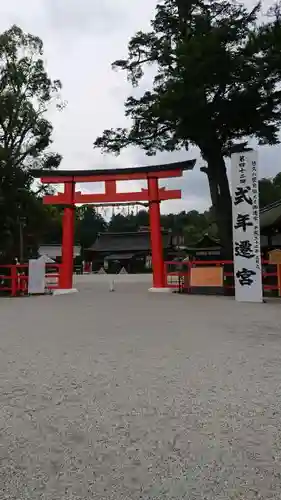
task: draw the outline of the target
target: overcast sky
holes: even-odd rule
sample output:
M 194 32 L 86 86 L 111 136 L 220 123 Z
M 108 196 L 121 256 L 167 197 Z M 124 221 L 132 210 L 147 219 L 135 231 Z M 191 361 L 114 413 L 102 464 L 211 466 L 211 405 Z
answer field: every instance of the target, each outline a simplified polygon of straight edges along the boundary
M 163 212 L 195 209 L 202 210 L 210 205 L 207 180 L 198 168 L 202 163 L 196 150 L 181 153 L 161 154 L 149 159 L 140 150 L 134 149 L 125 151 L 117 158 L 110 155 L 103 155 L 92 147 L 93 141 L 106 128 L 125 125 L 123 104 L 131 89 L 123 72 L 116 73 L 111 70 L 111 62 L 119 58 L 126 57 L 128 39 L 139 29 L 147 29 L 157 0 L 10 0 L 0 4 L 0 27 L 2 31 L 15 24 L 43 39 L 46 64 L 51 77 L 61 79 L 63 86 L 63 98 L 69 103 L 63 113 L 50 115 L 54 126 L 54 149 L 63 155 L 62 169 L 80 169 L 120 167 L 177 161 L 194 157 L 198 158 L 197 167 L 194 171 L 185 173 L 184 179 L 176 179 L 167 183 L 171 187 L 181 187 L 183 191 L 183 200 L 163 203 Z M 262 176 L 272 176 L 281 170 L 280 146 L 273 148 L 260 148 L 260 168 Z M 121 190 L 127 190 L 121 185 Z

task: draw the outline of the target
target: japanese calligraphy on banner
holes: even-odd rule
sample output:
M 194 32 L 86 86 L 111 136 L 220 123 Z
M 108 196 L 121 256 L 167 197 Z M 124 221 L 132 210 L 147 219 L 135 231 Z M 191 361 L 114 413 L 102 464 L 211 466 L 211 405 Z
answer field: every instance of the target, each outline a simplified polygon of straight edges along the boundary
M 231 160 L 233 223 L 234 268 L 235 282 L 235 297 L 237 301 L 252 302 L 262 302 L 263 298 L 262 287 L 262 272 L 261 263 L 260 240 L 259 196 L 258 187 L 257 152 L 253 151 L 241 153 L 236 153 L 232 155 Z

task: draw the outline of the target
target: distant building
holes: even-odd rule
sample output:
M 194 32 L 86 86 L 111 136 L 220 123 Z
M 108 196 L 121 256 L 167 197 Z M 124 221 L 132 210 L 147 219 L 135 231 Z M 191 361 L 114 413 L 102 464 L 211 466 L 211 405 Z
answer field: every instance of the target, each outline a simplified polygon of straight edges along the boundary
M 86 255 L 86 260 L 93 262 L 93 271 L 98 270 L 103 267 L 108 273 L 118 273 L 123 267 L 129 273 L 151 271 L 151 253 L 150 232 L 143 230 L 137 232 L 111 233 L 110 232 L 100 233 L 92 246 L 85 251 Z M 170 232 L 162 230 L 162 237 L 164 258 L 169 259 L 173 257 L 175 253 L 172 236 Z
M 281 200 L 269 205 L 268 205 L 260 210 L 260 227 L 261 235 L 260 239 L 261 245 L 261 251 L 265 257 L 269 250 L 277 249 L 281 249 Z M 219 260 L 221 256 L 222 247 L 220 243 L 220 240 L 212 237 L 207 234 L 205 234 L 200 240 L 193 245 L 185 248 L 185 250 L 189 256 L 195 260 Z
M 220 260 L 222 251 L 222 247 L 219 240 L 204 233 L 203 237 L 194 244 L 192 246 L 186 247 L 186 252 L 191 260 Z
M 262 250 L 269 250 L 274 249 L 281 248 L 281 200 L 269 205 L 260 210 L 260 217 L 261 239 L 261 246 Z
M 39 246 L 38 252 L 39 256 L 41 256 L 45 255 L 54 260 L 60 260 L 62 255 L 62 247 L 61 245 L 53 244 L 43 244 Z M 81 252 L 81 248 L 79 245 L 75 245 L 77 246 L 74 246 L 74 258 L 80 256 Z

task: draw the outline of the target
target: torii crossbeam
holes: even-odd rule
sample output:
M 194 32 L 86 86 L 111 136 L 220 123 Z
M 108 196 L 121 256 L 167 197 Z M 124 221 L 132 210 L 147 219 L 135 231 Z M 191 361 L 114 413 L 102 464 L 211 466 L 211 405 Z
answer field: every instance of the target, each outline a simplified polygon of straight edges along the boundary
M 61 170 L 56 172 L 45 170 L 34 170 L 33 174 L 35 178 L 40 178 L 43 184 L 64 184 L 64 192 L 53 195 L 45 195 L 43 204 L 64 205 L 62 248 L 62 266 L 60 276 L 60 288 L 67 290 L 73 288 L 73 254 L 74 236 L 75 204 L 82 204 L 122 203 L 131 202 L 148 202 L 149 210 L 152 258 L 153 284 L 153 289 L 161 289 L 165 287 L 165 278 L 160 216 L 160 203 L 165 200 L 181 198 L 181 190 L 168 190 L 159 187 L 159 179 L 181 177 L 184 170 L 192 170 L 197 160 L 191 160 L 183 162 L 153 166 L 124 168 L 105 170 Z M 134 192 L 123 193 L 117 191 L 117 181 L 147 180 L 147 188 Z M 94 182 L 104 182 L 105 188 L 104 193 L 82 193 L 74 188 L 77 184 Z

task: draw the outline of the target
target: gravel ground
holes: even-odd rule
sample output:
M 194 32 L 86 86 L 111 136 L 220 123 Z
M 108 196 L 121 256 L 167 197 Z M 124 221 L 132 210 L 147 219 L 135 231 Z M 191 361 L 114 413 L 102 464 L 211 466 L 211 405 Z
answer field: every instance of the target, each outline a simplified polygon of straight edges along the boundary
M 258 305 L 237 304 L 229 298 L 147 294 L 147 283 L 132 284 L 118 283 L 114 294 L 109 292 L 106 278 L 99 278 L 100 283 L 92 283 L 90 278 L 80 282 L 81 293 L 67 296 L 0 300 L 0 498 L 12 500 L 66 500 L 205 499 L 212 500 L 281 499 L 281 302 Z

